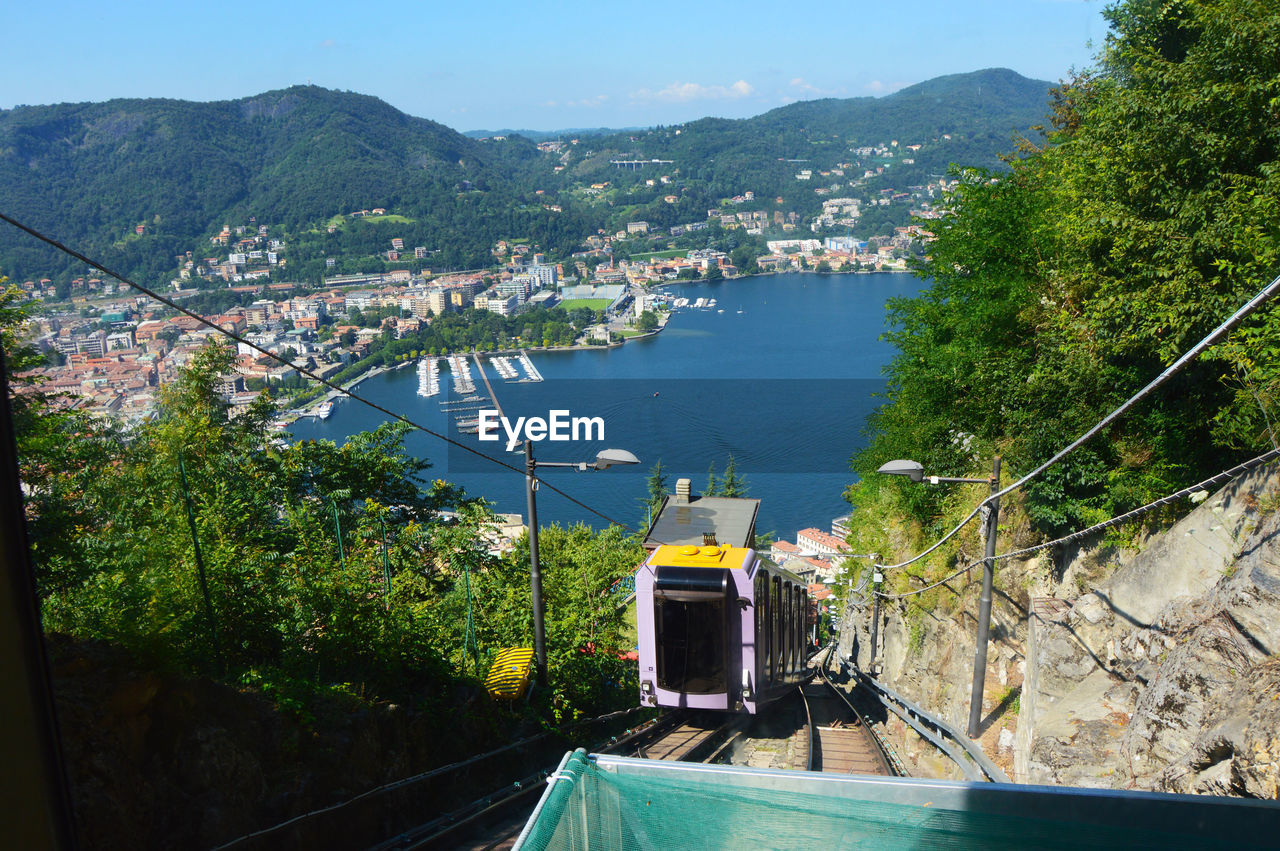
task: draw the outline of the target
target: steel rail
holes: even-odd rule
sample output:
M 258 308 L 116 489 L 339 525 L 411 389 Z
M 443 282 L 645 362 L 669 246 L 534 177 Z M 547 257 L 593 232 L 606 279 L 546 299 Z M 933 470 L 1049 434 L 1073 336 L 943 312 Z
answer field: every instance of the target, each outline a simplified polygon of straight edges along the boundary
M 924 737 L 954 760 L 970 779 L 1007 783 L 1011 782 L 1005 773 L 986 754 L 981 747 L 948 723 L 938 718 L 881 683 L 868 677 L 845 661 L 843 665 L 852 668 L 853 675 L 860 686 L 878 699 L 888 709 L 898 715 Z M 953 740 L 973 762 L 968 762 L 947 742 L 940 733 Z M 933 730 L 926 728 L 926 722 Z
M 829 645 L 830 651 L 819 670 L 819 674 L 828 687 L 842 700 L 858 721 L 864 730 L 869 734 L 877 749 L 889 775 L 904 776 L 910 776 L 903 763 L 874 728 L 865 715 L 857 708 L 844 691 L 836 686 L 830 679 L 826 666 L 835 648 L 835 644 Z

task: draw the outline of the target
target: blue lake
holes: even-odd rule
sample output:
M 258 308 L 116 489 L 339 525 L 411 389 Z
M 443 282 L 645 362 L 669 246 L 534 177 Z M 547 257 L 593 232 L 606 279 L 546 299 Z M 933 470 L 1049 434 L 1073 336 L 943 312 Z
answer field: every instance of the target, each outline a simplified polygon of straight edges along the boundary
M 642 507 L 649 469 L 660 459 L 671 491 L 678 476 L 691 478 L 695 494 L 706 488 L 709 466 L 721 474 L 731 454 L 751 496 L 762 500 L 756 529 L 792 539 L 800 527 L 828 527 L 832 519 L 850 510 L 841 493 L 854 480 L 848 458 L 865 443 L 864 424 L 884 387 L 882 369 L 894 352 L 883 340 L 886 300 L 915 294 L 926 284 L 907 274 L 882 273 L 854 275 L 789 274 L 666 288 L 671 297 L 716 298 L 716 308 L 676 312 L 662 333 L 609 350 L 529 351 L 545 382 L 504 382 L 490 363 L 485 367 L 501 409 L 509 420 L 567 410 L 567 416 L 601 419 L 605 439 L 536 443 L 539 461 L 591 461 L 602 447 L 626 448 L 642 460 L 641 466 L 594 472 L 544 468 L 540 477 L 611 518 L 636 528 L 646 520 Z M 496 511 L 525 513 L 524 478 L 418 431 L 406 439 L 408 451 L 433 463 L 428 477 L 448 479 L 493 502 Z M 355 392 L 414 421 L 522 469 L 523 454 L 505 452 L 505 438 L 481 444 L 476 435 L 458 433 L 452 416 L 440 409 L 443 397 L 420 398 L 416 370 L 411 366 L 366 379 Z M 338 403 L 328 421 L 301 420 L 289 429 L 296 438 L 342 441 L 350 434 L 374 428 L 386 416 L 349 398 Z M 540 523 L 606 525 L 606 521 L 545 488 L 538 493 Z M 448 372 L 442 371 L 443 391 L 449 393 Z

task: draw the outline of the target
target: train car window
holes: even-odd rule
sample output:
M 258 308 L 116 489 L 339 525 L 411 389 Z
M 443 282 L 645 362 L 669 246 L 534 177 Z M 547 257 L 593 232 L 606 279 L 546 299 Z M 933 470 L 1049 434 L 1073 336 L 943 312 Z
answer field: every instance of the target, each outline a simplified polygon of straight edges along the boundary
M 784 582 L 781 586 L 782 633 L 782 671 L 784 675 L 789 675 L 793 670 L 792 657 L 792 644 L 793 620 L 791 609 L 791 584 Z
M 726 604 L 724 599 L 682 600 L 656 598 L 655 615 L 657 654 L 657 677 L 660 688 L 692 694 L 714 694 L 727 692 L 727 673 Z
M 782 677 L 784 673 L 784 664 L 783 655 L 785 646 L 783 640 L 783 611 L 781 589 L 781 581 L 779 577 L 773 576 L 771 586 L 770 622 L 771 642 L 771 679 L 776 680 Z
M 800 585 L 791 588 L 791 612 L 795 612 L 796 628 L 792 633 L 795 637 L 795 643 L 796 653 L 794 662 L 796 671 L 804 667 L 804 610 L 800 608 Z
M 785 630 L 784 634 L 785 646 L 785 670 L 788 675 L 794 671 L 794 643 L 793 639 L 794 629 L 794 618 L 792 602 L 792 587 L 790 583 L 783 583 L 783 605 L 785 612 Z
M 756 645 L 755 650 L 759 675 L 763 682 L 757 684 L 757 688 L 768 683 L 771 678 L 770 664 L 771 644 L 769 633 L 769 576 L 761 569 L 756 578 L 755 585 L 756 619 L 755 639 Z
M 795 596 L 794 592 L 795 586 L 789 583 L 786 587 L 786 602 L 788 617 L 788 671 L 793 673 L 796 669 L 796 624 L 794 600 Z
M 804 612 L 804 596 L 800 589 L 801 586 L 797 585 L 792 596 L 793 603 L 791 608 L 795 610 L 796 616 L 796 671 L 800 671 L 804 666 L 805 640 L 805 632 L 809 632 L 809 624 Z

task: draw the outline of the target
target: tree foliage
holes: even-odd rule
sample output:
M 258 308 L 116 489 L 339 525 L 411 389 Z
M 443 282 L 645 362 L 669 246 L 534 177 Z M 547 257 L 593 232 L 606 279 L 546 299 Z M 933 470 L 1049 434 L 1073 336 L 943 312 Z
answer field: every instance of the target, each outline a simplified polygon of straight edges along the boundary
M 316 689 L 355 688 L 363 695 L 429 702 L 453 684 L 482 677 L 495 649 L 532 641 L 527 559 L 490 555 L 490 510 L 444 481 L 425 478 L 428 463 L 404 452 L 405 425 L 391 423 L 352 437 L 341 447 L 329 441 L 275 442 L 268 427 L 275 410 L 264 396 L 236 418 L 219 392 L 220 378 L 232 368 L 231 351 L 211 343 L 163 390 L 159 416 L 127 432 L 59 408 L 39 393 L 27 393 L 18 418 L 20 453 L 37 581 L 46 630 L 111 642 L 167 668 L 218 676 L 268 689 L 285 682 Z M 608 606 L 610 585 L 642 559 L 637 546 L 613 532 L 545 531 L 552 691 L 542 696 L 565 715 L 602 708 L 595 700 L 619 700 L 626 673 L 620 659 L 622 614 Z M 613 655 L 587 664 L 573 650 L 590 642 Z M 584 664 L 600 675 L 583 683 Z
M 940 474 L 967 472 L 983 465 L 976 456 L 1002 451 L 1015 471 L 1027 471 L 1067 444 L 1155 376 L 1274 277 L 1280 265 L 1280 124 L 1280 10 L 1268 3 L 1130 0 L 1107 12 L 1113 29 L 1095 67 L 1055 90 L 1047 144 L 1025 142 L 1006 174 L 967 169 L 948 203 L 952 215 L 932 224 L 931 262 L 921 270 L 935 281 L 920 297 L 891 304 L 892 339 L 901 351 L 889 368 L 890 402 L 873 417 L 874 443 L 855 460 L 864 478 L 891 457 L 913 457 Z M 1269 306 L 1147 402 L 1028 488 L 1028 510 L 1041 529 L 1057 532 L 1126 509 L 1225 467 L 1242 450 L 1268 445 L 1277 410 L 1277 311 Z M 903 500 L 923 520 L 936 511 L 935 494 L 919 488 L 903 491 Z

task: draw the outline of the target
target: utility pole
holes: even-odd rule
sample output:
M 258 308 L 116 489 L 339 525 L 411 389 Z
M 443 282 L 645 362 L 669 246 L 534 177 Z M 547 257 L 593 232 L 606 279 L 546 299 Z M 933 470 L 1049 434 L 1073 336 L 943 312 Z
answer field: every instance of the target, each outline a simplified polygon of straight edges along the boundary
M 983 693 L 984 689 L 993 587 L 994 559 L 998 526 L 999 498 L 992 498 L 988 505 L 985 554 L 976 643 L 975 659 L 968 729 L 969 738 L 977 739 L 980 733 Z M 997 455 L 993 461 L 993 470 L 990 482 L 990 492 L 993 496 L 999 492 L 1001 458 Z
M 876 658 L 878 642 L 878 634 L 880 615 L 880 597 L 879 588 L 884 576 L 880 573 L 873 556 L 871 565 L 873 573 L 872 579 L 873 609 L 873 617 L 870 644 L 870 653 L 868 663 L 869 674 L 873 677 L 877 676 L 876 663 Z
M 533 455 L 532 441 L 526 440 L 525 445 L 527 507 L 529 515 L 529 538 L 531 569 L 531 602 L 533 608 L 536 682 L 540 685 L 546 685 L 547 666 L 542 588 L 538 550 L 538 525 L 535 492 L 537 487 L 536 472 L 536 462 Z

